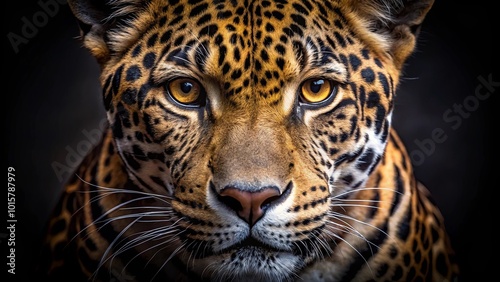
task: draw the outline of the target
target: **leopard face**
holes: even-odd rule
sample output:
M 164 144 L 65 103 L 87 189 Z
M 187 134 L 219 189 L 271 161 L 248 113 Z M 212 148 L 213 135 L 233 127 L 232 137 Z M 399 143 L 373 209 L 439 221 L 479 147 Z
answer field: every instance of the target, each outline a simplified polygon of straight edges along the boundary
M 160 268 L 174 257 L 198 276 L 223 280 L 250 277 L 258 281 L 281 281 L 291 279 L 304 267 L 331 255 L 333 247 L 350 230 L 347 222 L 353 218 L 343 212 L 342 199 L 364 186 L 383 155 L 390 130 L 393 101 L 403 62 L 413 48 L 415 29 L 419 22 L 399 23 L 383 19 L 381 7 L 360 1 L 152 1 L 115 1 L 107 5 L 71 5 L 80 20 L 90 28 L 85 31 L 84 42 L 102 65 L 103 98 L 115 144 L 133 186 L 156 199 L 148 199 L 147 206 L 168 208 L 168 213 L 155 215 L 148 223 L 146 214 L 141 214 L 123 224 L 125 233 L 132 238 L 130 245 L 150 262 Z M 83 9 L 109 11 L 106 21 L 81 13 Z M 387 12 L 392 12 L 403 12 L 396 6 Z

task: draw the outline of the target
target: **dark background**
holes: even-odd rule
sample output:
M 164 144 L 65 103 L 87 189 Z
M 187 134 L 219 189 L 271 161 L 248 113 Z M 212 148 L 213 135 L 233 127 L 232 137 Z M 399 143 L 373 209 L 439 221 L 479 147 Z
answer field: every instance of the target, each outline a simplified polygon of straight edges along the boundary
M 496 273 L 490 257 L 497 244 L 493 237 L 493 227 L 496 222 L 492 212 L 494 193 L 489 181 L 495 173 L 491 165 L 497 152 L 493 150 L 493 130 L 498 130 L 498 124 L 494 125 L 490 118 L 498 86 L 480 89 L 482 94 L 492 93 L 488 98 L 479 101 L 475 95 L 482 78 L 500 82 L 500 76 L 493 63 L 498 61 L 493 51 L 493 42 L 500 33 L 492 27 L 493 9 L 477 1 L 460 6 L 456 1 L 437 1 L 429 14 L 420 34 L 417 50 L 408 61 L 395 103 L 394 125 L 406 143 L 415 165 L 416 175 L 431 191 L 443 214 L 463 274 L 462 281 L 479 281 Z M 32 273 L 31 265 L 36 259 L 39 238 L 50 210 L 55 204 L 62 185 L 69 173 L 61 169 L 59 179 L 53 165 L 62 165 L 69 168 L 81 158 L 79 151 L 83 153 L 100 129 L 99 124 L 104 118 L 100 87 L 98 83 L 99 67 L 77 39 L 79 32 L 66 4 L 60 4 L 54 0 L 59 11 L 43 17 L 42 8 L 36 1 L 8 1 L 2 17 L 3 37 L 3 84 L 2 97 L 8 99 L 0 104 L 5 113 L 7 134 L 2 134 L 6 167 L 15 167 L 16 173 L 16 277 L 21 278 Z M 38 22 L 37 30 L 25 31 L 30 37 L 15 50 L 9 40 L 8 33 L 23 36 L 24 18 L 33 23 L 34 15 Z M 3 228 L 0 232 L 3 259 L 7 256 L 6 243 L 8 233 Z M 2 262 L 2 277 L 6 270 L 6 264 Z M 7 281 L 14 281 L 10 274 Z M 462 115 L 457 111 L 462 106 Z

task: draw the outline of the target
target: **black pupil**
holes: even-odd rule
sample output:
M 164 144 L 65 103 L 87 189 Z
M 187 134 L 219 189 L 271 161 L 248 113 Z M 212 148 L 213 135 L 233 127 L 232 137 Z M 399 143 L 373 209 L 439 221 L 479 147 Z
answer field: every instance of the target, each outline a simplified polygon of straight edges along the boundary
M 324 80 L 316 80 L 311 83 L 310 90 L 314 93 L 318 93 L 321 89 L 324 83 Z
M 180 87 L 182 92 L 187 93 L 189 93 L 193 88 L 193 84 L 190 82 L 183 82 Z

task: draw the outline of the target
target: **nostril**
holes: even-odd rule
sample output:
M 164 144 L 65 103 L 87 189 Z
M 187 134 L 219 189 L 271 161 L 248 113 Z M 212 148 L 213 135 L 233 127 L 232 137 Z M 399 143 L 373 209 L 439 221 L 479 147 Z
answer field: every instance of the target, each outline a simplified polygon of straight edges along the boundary
M 219 200 L 228 207 L 233 210 L 237 212 L 238 215 L 246 221 L 250 223 L 254 217 L 255 211 L 254 213 L 252 209 L 254 205 L 252 201 L 252 193 L 235 188 L 229 187 L 231 188 L 226 188 L 221 191 L 220 194 Z
M 219 199 L 221 202 L 231 209 L 236 211 L 240 211 L 244 209 L 243 208 L 240 202 L 236 199 L 230 196 L 221 196 Z
M 273 196 L 268 198 L 264 200 L 260 206 L 261 209 L 264 210 L 268 208 L 271 204 L 275 202 L 281 198 L 281 195 L 276 195 L 278 196 Z

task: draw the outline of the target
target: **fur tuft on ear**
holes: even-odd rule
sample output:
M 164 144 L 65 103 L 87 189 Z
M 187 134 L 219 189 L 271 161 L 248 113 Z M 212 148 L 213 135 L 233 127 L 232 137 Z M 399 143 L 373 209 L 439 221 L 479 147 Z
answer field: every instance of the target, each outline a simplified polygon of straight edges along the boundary
M 72 12 L 78 21 L 84 46 L 89 49 L 96 59 L 101 64 L 109 60 L 113 53 L 120 51 L 115 49 L 117 38 L 122 33 L 127 34 L 129 39 L 135 38 L 127 28 L 132 20 L 138 12 L 144 9 L 148 1 L 146 0 L 67 0 Z
M 389 53 L 393 59 L 396 66 L 400 69 L 404 62 L 413 51 L 415 47 L 416 41 L 422 22 L 435 1 L 433 0 L 343 0 L 345 5 L 356 18 L 362 19 L 363 24 L 363 28 L 366 32 L 370 33 L 369 37 L 385 51 Z

